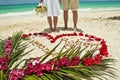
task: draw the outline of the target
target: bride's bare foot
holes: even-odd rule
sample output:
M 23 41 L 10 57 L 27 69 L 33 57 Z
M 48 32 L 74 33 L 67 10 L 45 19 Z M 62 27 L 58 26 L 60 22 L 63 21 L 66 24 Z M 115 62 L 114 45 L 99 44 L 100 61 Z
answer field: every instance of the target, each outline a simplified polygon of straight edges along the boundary
M 54 32 L 54 30 L 52 29 L 50 29 L 49 33 Z

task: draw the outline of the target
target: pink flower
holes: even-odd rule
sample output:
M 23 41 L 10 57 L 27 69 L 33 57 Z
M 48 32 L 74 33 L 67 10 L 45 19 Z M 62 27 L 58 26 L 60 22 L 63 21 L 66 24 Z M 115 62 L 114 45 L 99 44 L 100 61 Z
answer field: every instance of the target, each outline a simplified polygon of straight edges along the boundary
M 59 70 L 59 66 L 55 66 L 53 70 L 55 70 L 53 71 Z
M 48 71 L 52 70 L 52 65 L 47 63 L 45 65 L 45 70 Z
M 12 39 L 8 39 L 5 43 L 4 47 L 5 49 L 5 54 L 8 55 L 10 54 L 12 45 Z
M 43 74 L 43 72 L 42 71 L 38 71 L 37 74 L 37 76 L 42 76 Z
M 32 68 L 33 67 L 32 62 L 28 63 L 27 66 L 28 68 Z
M 71 66 L 75 66 L 79 64 L 80 58 L 76 56 L 72 59 L 71 64 Z
M 45 69 L 45 64 L 43 64 L 41 65 L 41 69 L 43 72 L 46 68 Z
M 11 48 L 6 48 L 5 50 L 5 54 L 8 55 L 9 55 L 9 54 L 11 50 Z
M 9 58 L 7 57 L 1 57 L 0 60 L 0 70 L 1 70 L 5 71 L 7 68 L 7 64 L 9 60 Z
M 0 66 L 0 70 L 6 71 L 5 70 L 7 69 L 7 65 L 8 64 L 4 63 Z
M 67 66 L 71 65 L 70 64 L 70 62 L 69 58 L 65 57 L 64 58 L 60 58 L 58 61 L 58 65 L 62 67 Z
M 9 76 L 9 80 L 18 80 L 22 79 L 22 78 L 24 75 L 24 71 L 23 71 L 19 69 L 17 70 L 11 70 Z

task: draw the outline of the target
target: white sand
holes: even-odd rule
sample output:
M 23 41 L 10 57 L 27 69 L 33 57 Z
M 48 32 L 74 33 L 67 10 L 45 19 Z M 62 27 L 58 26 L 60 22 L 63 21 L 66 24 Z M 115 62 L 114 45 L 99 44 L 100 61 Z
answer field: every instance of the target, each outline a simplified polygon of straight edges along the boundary
M 79 12 L 78 27 L 78 29 L 82 30 L 85 33 L 97 36 L 103 38 L 104 38 L 107 43 L 109 51 L 111 56 L 117 60 L 116 64 L 114 65 L 116 66 L 118 70 L 117 74 L 120 75 L 120 43 L 120 20 L 109 20 L 105 18 L 107 18 L 116 16 L 120 16 L 120 11 L 107 11 L 105 12 Z M 30 15 L 32 16 L 20 16 L 14 17 L 0 18 L 0 38 L 4 38 L 8 36 L 12 35 L 13 32 L 19 31 L 23 31 L 25 33 L 30 33 L 38 32 L 49 31 L 49 28 L 46 17 L 39 17 L 35 15 Z M 63 15 L 59 16 L 58 27 L 63 28 L 64 25 L 62 16 Z M 73 28 L 73 25 L 72 16 L 73 15 L 69 14 L 69 28 Z M 108 79 L 111 80 L 117 80 L 115 79 Z M 120 78 L 116 79 L 119 80 L 119 79 Z

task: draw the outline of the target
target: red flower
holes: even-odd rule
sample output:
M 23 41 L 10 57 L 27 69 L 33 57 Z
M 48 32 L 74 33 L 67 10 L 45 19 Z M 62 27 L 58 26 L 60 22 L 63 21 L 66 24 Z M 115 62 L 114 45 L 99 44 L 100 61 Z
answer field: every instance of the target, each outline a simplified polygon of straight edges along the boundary
M 24 34 L 23 33 L 22 38 L 26 38 L 30 36 L 26 34 Z
M 101 42 L 102 46 L 99 50 L 101 55 L 102 55 L 106 57 L 108 57 L 108 53 L 109 54 L 107 50 L 106 42 L 104 40 Z
M 102 59 L 102 55 L 100 54 L 96 54 L 98 55 L 94 56 L 94 64 L 100 64 Z
M 82 36 L 85 35 L 81 32 L 80 31 L 79 36 Z
M 104 57 L 108 57 L 109 54 L 106 48 L 102 47 L 99 49 L 101 55 L 106 56 Z
M 38 36 L 39 34 L 40 33 L 35 33 L 32 35 Z
M 101 41 L 103 39 L 99 38 L 95 38 L 96 41 Z
M 48 39 L 52 39 L 54 38 L 50 35 L 48 35 Z
M 77 36 L 77 33 L 75 32 L 74 31 L 73 36 Z
M 93 59 L 91 58 L 84 58 L 83 60 L 83 64 L 86 66 L 92 66 L 93 62 Z
M 71 34 L 67 34 L 67 36 L 71 36 Z
M 85 37 L 89 37 L 91 35 L 85 34 Z
M 93 35 L 89 36 L 92 38 L 97 38 Z
M 42 35 L 44 36 L 48 36 L 48 33 L 43 33 Z
M 57 40 L 55 39 L 50 40 L 51 43 L 53 43 Z
M 30 33 L 27 35 L 31 36 L 33 34 Z

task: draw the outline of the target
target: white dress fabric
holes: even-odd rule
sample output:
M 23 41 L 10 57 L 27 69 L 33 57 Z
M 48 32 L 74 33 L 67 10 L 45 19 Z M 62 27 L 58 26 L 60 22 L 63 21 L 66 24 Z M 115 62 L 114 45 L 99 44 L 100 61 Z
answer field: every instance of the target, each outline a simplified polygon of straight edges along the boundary
M 60 15 L 60 7 L 59 0 L 43 0 L 43 6 L 46 6 L 47 8 L 47 16 L 56 16 Z

